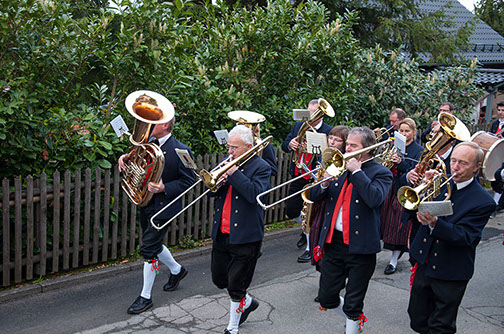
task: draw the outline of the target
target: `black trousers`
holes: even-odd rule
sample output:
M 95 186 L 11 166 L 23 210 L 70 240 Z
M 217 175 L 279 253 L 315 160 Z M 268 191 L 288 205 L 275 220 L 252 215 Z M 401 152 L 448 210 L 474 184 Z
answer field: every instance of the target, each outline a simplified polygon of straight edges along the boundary
M 303 205 L 303 200 L 300 194 L 291 198 L 286 201 L 286 214 L 289 219 L 293 219 L 299 216 L 301 212 Z M 289 184 L 288 196 L 300 190 L 307 184 L 311 181 L 309 179 L 300 178 L 302 179 L 297 180 Z
M 423 334 L 456 333 L 456 320 L 458 309 L 464 295 L 468 280 L 452 281 L 441 280 L 430 278 L 425 275 L 425 265 L 418 264 L 412 288 L 409 302 L 408 313 L 410 317 L 410 326 L 415 331 Z
M 363 313 L 364 299 L 368 288 L 369 282 L 373 274 L 376 264 L 376 254 L 349 254 L 347 245 L 343 243 L 343 234 L 335 229 L 331 243 L 325 245 L 321 268 L 319 291 L 320 306 L 329 309 L 338 307 L 340 302 L 339 296 L 340 292 L 345 286 L 345 280 L 347 280 L 344 301 L 343 311 L 350 319 L 355 319 Z
M 169 224 L 161 230 L 158 230 L 153 227 L 150 222 L 151 217 L 156 213 L 153 203 L 146 206 L 140 208 L 140 223 L 142 230 L 142 243 L 140 247 L 140 253 L 142 257 L 146 260 L 150 260 L 156 258 L 158 254 L 162 251 L 162 242 L 165 235 L 168 229 Z M 155 221 L 160 225 L 161 225 L 167 220 L 163 219 L 160 220 L 156 219 Z
M 211 262 L 212 279 L 214 284 L 221 289 L 227 288 L 230 298 L 234 301 L 239 301 L 245 297 L 247 290 L 251 283 L 260 252 L 262 241 L 244 244 L 229 244 L 229 234 L 224 234 L 219 231 L 215 241 L 213 242 Z

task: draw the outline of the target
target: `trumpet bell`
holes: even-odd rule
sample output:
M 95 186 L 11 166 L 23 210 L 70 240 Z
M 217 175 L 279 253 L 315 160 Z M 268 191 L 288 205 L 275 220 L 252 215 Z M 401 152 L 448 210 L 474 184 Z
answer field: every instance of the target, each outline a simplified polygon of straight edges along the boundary
M 333 108 L 329 103 L 328 101 L 320 97 L 318 101 L 319 109 L 321 109 L 325 115 L 329 117 L 333 117 L 335 116 L 335 112 Z

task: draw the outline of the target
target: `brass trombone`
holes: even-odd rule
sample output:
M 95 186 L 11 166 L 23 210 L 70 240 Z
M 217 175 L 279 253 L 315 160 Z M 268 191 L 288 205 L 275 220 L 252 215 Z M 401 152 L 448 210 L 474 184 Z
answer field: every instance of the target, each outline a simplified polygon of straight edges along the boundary
M 210 171 L 203 169 L 199 172 L 199 179 L 191 186 L 151 217 L 150 223 L 155 229 L 160 230 L 169 224 L 183 213 L 190 207 L 206 195 L 209 191 L 216 192 L 225 181 L 221 177 L 232 167 L 236 165 L 238 167 L 245 164 L 247 162 L 253 157 L 261 152 L 270 143 L 273 138 L 272 136 L 268 136 L 263 140 L 252 147 L 247 151 L 231 162 L 227 163 L 230 157 L 227 158 L 216 167 Z M 155 223 L 154 219 L 186 194 L 197 186 L 202 181 L 208 189 L 187 205 L 180 211 L 170 219 L 160 226 Z
M 270 208 L 286 200 L 296 196 L 332 178 L 341 176 L 346 171 L 346 161 L 350 159 L 388 144 L 394 140 L 390 139 L 383 141 L 356 151 L 343 154 L 338 149 L 330 147 L 327 148 L 323 151 L 321 159 L 321 164 L 317 167 L 309 172 L 316 181 L 310 185 L 273 203 L 267 205 L 261 201 L 261 197 L 270 193 L 307 175 L 305 174 L 299 175 L 256 196 L 256 199 L 259 205 L 265 210 Z M 319 181 L 315 175 L 322 169 L 332 176 L 325 178 L 321 178 Z M 379 155 L 362 162 L 364 163 L 379 157 Z

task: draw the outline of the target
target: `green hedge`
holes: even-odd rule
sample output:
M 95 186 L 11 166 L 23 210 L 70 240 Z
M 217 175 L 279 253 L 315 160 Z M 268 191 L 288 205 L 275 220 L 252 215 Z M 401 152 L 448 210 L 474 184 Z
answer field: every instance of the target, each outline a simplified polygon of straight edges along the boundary
M 358 21 L 354 12 L 330 21 L 327 10 L 318 2 L 308 1 L 293 8 L 288 1 L 271 1 L 264 7 L 246 8 L 195 4 L 189 1 L 160 2 L 152 0 L 134 2 L 122 1 L 120 8 L 95 11 L 78 19 L 72 18 L 72 7 L 64 1 L 47 1 L 21 0 L 0 2 L 0 63 L 3 75 L 0 79 L 0 177 L 51 174 L 55 170 L 100 166 L 108 169 L 128 146 L 126 138 L 118 139 L 108 124 L 114 116 L 121 115 L 131 127 L 134 121 L 124 108 L 124 100 L 128 93 L 141 89 L 154 90 L 168 97 L 176 106 L 176 136 L 189 145 L 197 155 L 221 150 L 213 136 L 213 130 L 232 127 L 232 123 L 226 116 L 228 111 L 241 109 L 261 112 L 268 118 L 262 133 L 273 135 L 278 145 L 292 127 L 292 109 L 304 107 L 311 98 L 324 97 L 333 105 L 338 115 L 328 123 L 377 126 L 386 121 L 388 112 L 395 107 L 403 107 L 423 125 L 435 114 L 441 100 L 452 100 L 464 115 L 480 91 L 471 82 L 475 63 L 468 70 L 456 69 L 443 74 L 423 75 L 416 62 L 403 60 L 399 51 L 383 51 L 379 46 L 370 50 L 361 48 L 352 34 L 352 27 Z

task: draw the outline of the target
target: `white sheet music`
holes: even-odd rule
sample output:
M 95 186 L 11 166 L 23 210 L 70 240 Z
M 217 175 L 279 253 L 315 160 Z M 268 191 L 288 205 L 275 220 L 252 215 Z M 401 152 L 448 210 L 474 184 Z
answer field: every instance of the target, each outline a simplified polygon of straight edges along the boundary
M 320 155 L 327 147 L 327 139 L 326 134 L 322 133 L 317 133 L 309 131 L 307 133 L 306 131 L 307 152 L 310 153 Z
M 117 136 L 120 137 L 124 134 L 126 134 L 130 135 L 129 130 L 122 117 L 119 115 L 110 122 L 110 124 L 114 130 Z
M 406 152 L 406 146 L 405 141 L 406 143 L 406 138 L 405 136 L 400 134 L 399 132 L 395 131 L 394 134 L 394 146 L 403 154 L 407 153 Z
M 228 140 L 228 131 L 226 130 L 215 130 L 214 133 L 219 143 L 219 144 L 223 145 L 227 144 Z
M 293 119 L 297 121 L 300 120 L 301 120 L 305 121 L 309 119 L 310 115 L 310 111 L 307 109 L 293 109 Z
M 196 171 L 197 167 L 194 161 L 189 153 L 186 149 L 181 149 L 175 148 L 176 153 L 180 159 L 183 163 L 185 167 Z

